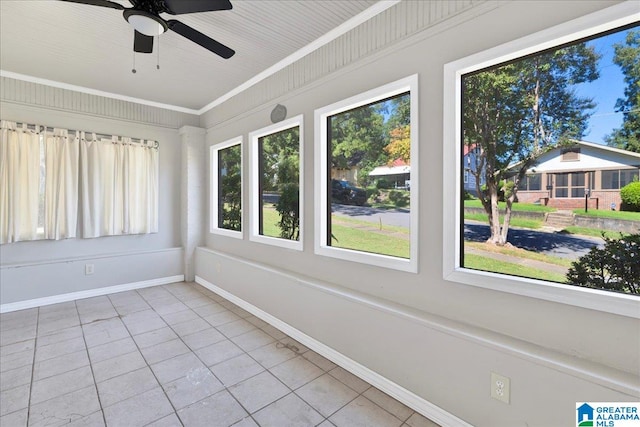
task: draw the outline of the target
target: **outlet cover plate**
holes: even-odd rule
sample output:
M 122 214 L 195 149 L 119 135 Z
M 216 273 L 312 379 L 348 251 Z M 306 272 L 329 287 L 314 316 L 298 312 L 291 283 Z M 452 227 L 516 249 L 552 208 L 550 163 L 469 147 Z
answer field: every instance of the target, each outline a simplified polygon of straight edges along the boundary
M 491 397 L 495 399 L 503 402 L 509 405 L 510 401 L 510 378 L 491 372 Z

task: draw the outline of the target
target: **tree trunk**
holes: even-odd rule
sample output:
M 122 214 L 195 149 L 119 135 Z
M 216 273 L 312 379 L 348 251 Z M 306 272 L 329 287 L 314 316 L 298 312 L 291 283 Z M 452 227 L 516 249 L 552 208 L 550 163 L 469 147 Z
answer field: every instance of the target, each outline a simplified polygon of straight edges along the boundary
M 495 245 L 502 246 L 506 243 L 506 239 L 502 238 L 500 222 L 500 216 L 498 200 L 498 183 L 493 179 L 487 181 L 487 186 L 490 198 L 490 202 L 489 223 L 491 235 L 487 242 Z

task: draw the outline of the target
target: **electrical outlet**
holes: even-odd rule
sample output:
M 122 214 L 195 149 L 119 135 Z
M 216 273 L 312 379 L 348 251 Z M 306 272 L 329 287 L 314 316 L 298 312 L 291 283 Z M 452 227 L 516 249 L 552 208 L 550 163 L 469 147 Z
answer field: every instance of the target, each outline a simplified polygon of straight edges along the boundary
M 510 401 L 510 379 L 495 373 L 491 372 L 491 397 L 495 399 L 503 402 L 509 405 Z
M 94 264 L 85 264 L 85 275 L 90 275 L 94 274 Z

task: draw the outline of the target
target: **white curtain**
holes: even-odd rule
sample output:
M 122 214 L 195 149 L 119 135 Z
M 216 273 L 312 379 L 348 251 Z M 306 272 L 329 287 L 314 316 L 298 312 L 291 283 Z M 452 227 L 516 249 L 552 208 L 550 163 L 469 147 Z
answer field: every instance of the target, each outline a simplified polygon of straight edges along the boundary
M 133 144 L 129 138 L 123 138 L 120 143 L 115 136 L 112 140 L 102 139 L 97 141 L 94 135 L 89 139 L 83 134 L 80 142 L 83 233 L 84 238 L 114 235 L 152 233 L 158 230 L 158 210 L 157 206 L 158 188 L 158 157 L 156 145 L 151 141 Z
M 29 130 L 25 126 L 18 128 L 15 122 L 1 121 L 0 127 L 0 243 L 7 243 L 38 238 L 38 216 L 39 208 L 41 163 L 40 138 L 37 132 Z
M 79 136 L 69 137 L 67 130 L 59 129 L 54 129 L 53 134 L 46 133 L 44 138 L 45 152 L 45 202 L 44 209 L 45 213 L 44 222 L 44 238 L 57 240 L 76 237 L 78 204 L 79 147 Z

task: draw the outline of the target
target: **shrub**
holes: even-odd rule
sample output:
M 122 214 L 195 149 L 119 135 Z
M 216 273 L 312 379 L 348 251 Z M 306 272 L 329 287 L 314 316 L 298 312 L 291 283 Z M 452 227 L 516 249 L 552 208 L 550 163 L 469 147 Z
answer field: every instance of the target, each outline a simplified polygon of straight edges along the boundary
M 589 253 L 581 257 L 573 263 L 566 276 L 567 283 L 578 286 L 599 289 L 603 289 L 632 294 L 640 294 L 640 234 L 634 234 L 623 237 L 621 233 L 621 238 L 617 240 L 602 236 L 606 242 L 603 248 L 593 247 Z
M 397 207 L 404 207 L 408 205 L 409 203 L 409 193 L 406 191 L 391 190 L 389 194 L 389 200 Z
M 622 201 L 622 208 L 625 210 L 633 211 L 637 212 L 640 211 L 640 181 L 633 181 L 625 186 L 620 190 L 620 194 Z
M 299 187 L 297 183 L 286 183 L 280 185 L 281 195 L 275 207 L 280 216 L 280 221 L 277 223 L 281 230 L 281 237 L 287 239 L 294 240 L 298 240 L 299 236 Z
M 376 180 L 375 184 L 376 188 L 381 189 L 389 189 L 393 187 L 393 184 L 387 180 L 382 178 L 377 180 Z

